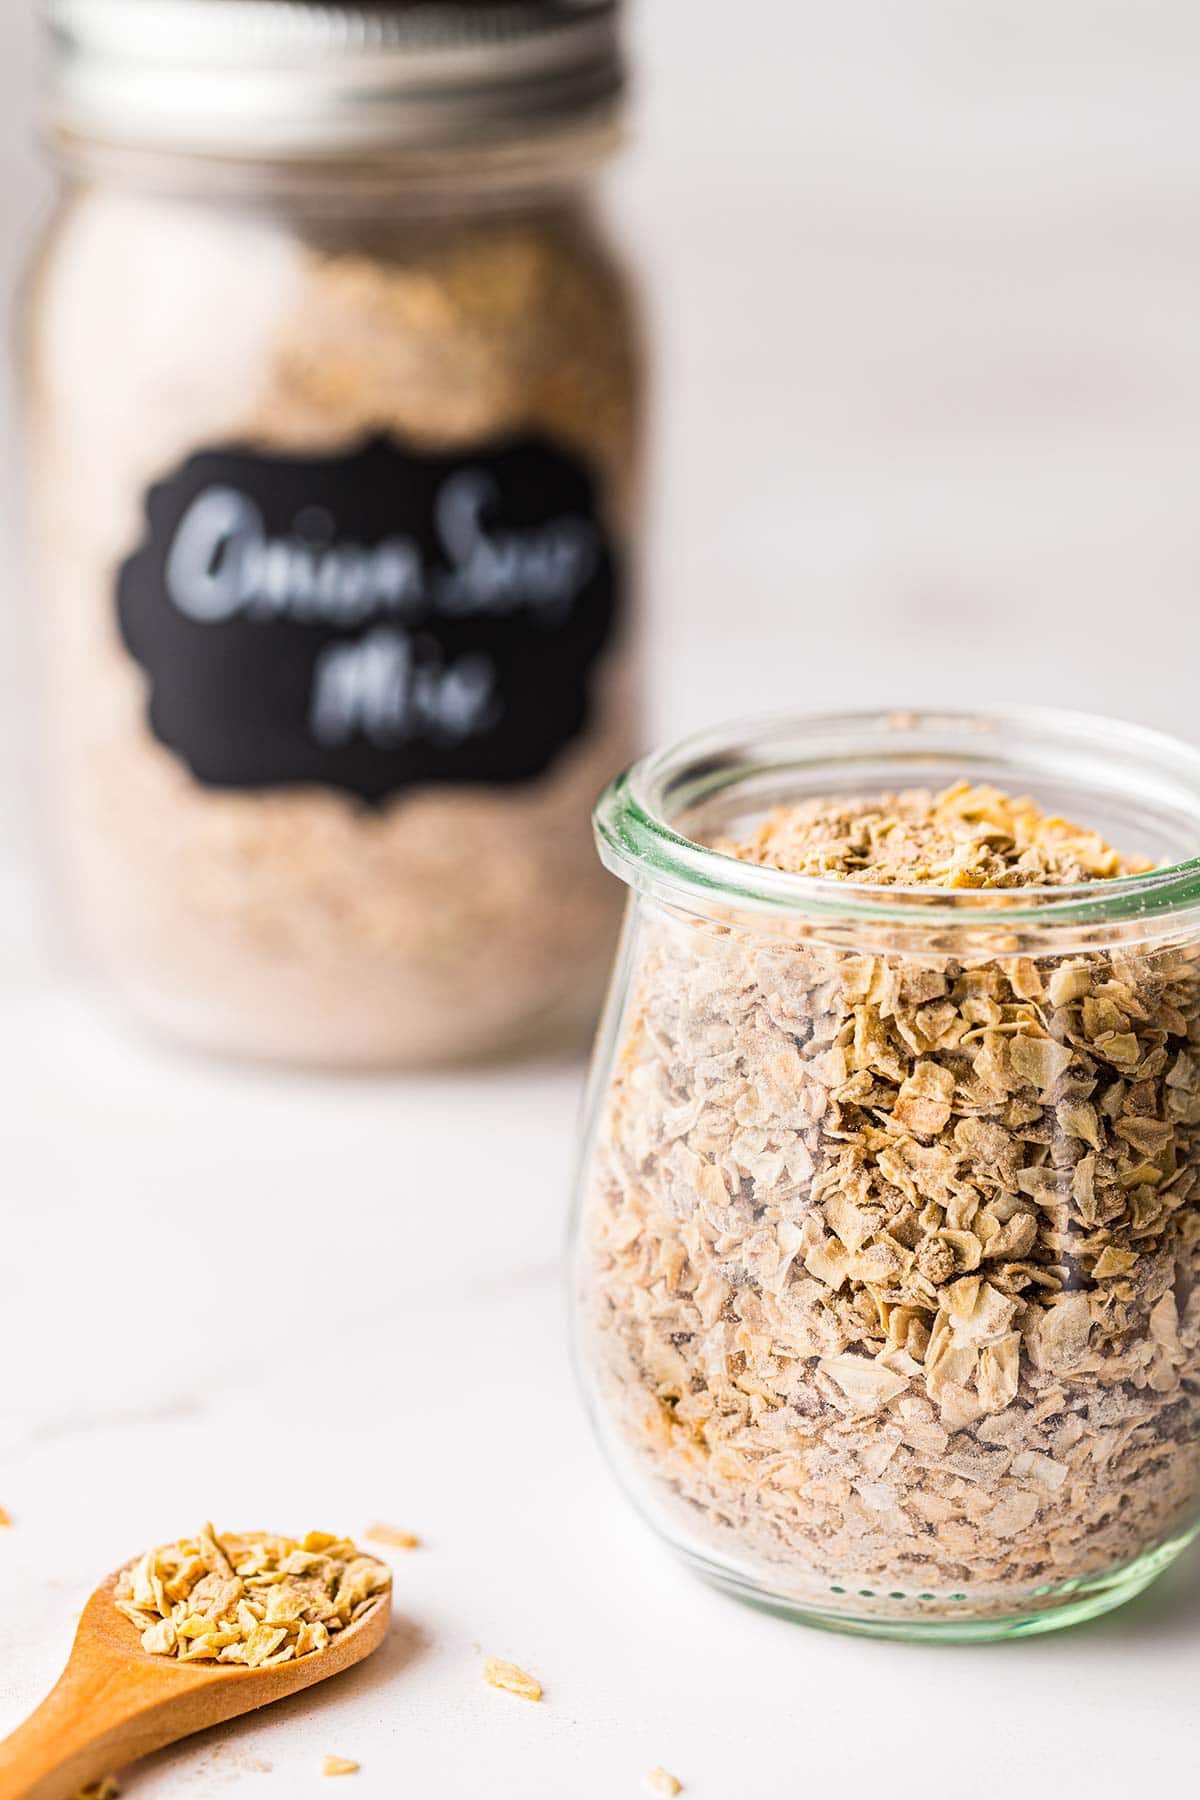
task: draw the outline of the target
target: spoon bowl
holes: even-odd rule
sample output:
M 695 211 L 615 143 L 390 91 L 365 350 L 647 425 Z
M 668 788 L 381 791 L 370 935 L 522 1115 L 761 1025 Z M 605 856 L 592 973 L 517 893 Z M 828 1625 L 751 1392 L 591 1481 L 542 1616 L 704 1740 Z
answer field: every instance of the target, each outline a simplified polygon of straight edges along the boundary
M 120 1570 L 101 1583 L 83 1608 L 69 1662 L 55 1687 L 30 1718 L 0 1745 L 0 1800 L 74 1800 L 80 1789 L 117 1769 L 179 1739 L 279 1700 L 339 1673 L 370 1655 L 386 1636 L 391 1612 L 391 1588 L 379 1594 L 358 1619 L 333 1636 L 327 1647 L 269 1668 L 187 1661 L 145 1653 L 135 1626 L 117 1610 L 113 1600 Z

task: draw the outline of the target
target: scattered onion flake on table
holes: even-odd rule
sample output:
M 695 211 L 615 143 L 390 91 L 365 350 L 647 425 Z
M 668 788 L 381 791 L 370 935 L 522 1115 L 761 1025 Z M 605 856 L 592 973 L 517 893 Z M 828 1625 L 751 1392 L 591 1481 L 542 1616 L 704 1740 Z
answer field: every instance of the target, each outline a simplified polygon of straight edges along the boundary
M 543 1697 L 543 1688 L 538 1680 L 514 1663 L 499 1658 L 487 1657 L 483 1669 L 483 1679 L 488 1685 L 532 1701 L 540 1701 Z
M 140 1630 L 142 1647 L 148 1654 L 178 1657 L 180 1661 L 214 1661 L 258 1667 L 271 1666 L 326 1649 L 331 1637 L 362 1616 L 391 1585 L 391 1571 L 378 1559 L 363 1554 L 351 1540 L 316 1531 L 298 1539 L 262 1533 L 228 1534 L 220 1538 L 209 1524 L 194 1538 L 150 1550 L 118 1578 L 115 1606 Z
M 420 1546 L 420 1539 L 416 1534 L 384 1523 L 376 1523 L 369 1527 L 365 1534 L 367 1540 L 389 1547 L 406 1550 L 411 1550 Z
M 324 1757 L 321 1773 L 325 1776 L 339 1776 L 357 1773 L 361 1765 L 355 1760 L 331 1754 Z

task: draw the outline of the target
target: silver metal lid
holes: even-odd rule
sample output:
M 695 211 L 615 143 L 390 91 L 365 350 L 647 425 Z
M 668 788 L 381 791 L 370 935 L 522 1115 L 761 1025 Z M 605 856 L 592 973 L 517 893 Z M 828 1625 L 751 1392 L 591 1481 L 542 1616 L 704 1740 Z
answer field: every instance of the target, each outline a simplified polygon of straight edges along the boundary
M 624 84 L 618 29 L 619 0 L 373 0 L 341 5 L 329 0 L 42 0 L 42 114 L 49 129 L 112 144 L 211 154 L 290 156 L 353 155 L 381 148 L 433 149 L 504 140 L 611 112 Z

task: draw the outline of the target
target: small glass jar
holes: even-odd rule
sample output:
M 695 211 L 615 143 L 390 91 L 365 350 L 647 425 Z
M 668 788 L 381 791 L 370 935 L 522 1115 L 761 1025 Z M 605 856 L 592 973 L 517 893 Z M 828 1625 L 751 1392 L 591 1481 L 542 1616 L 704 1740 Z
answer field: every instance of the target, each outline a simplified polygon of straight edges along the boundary
M 47 650 L 52 819 L 76 932 L 107 984 L 151 1023 L 213 1051 L 328 1065 L 433 1063 L 551 1045 L 587 1032 L 597 1009 L 619 915 L 587 830 L 592 797 L 636 749 L 638 679 L 633 587 L 641 488 L 639 340 L 631 290 L 593 207 L 594 178 L 617 142 L 622 79 L 615 0 L 326 6 L 314 0 L 51 0 L 43 112 L 63 191 L 27 292 L 30 483 Z
M 573 1283 L 580 1362 L 597 1427 L 627 1489 L 648 1519 L 699 1571 L 743 1597 L 814 1623 L 891 1636 L 985 1638 L 1045 1630 L 1105 1611 L 1142 1589 L 1198 1531 L 1200 1488 L 1200 752 L 1149 731 L 1068 714 L 1015 710 L 986 714 L 845 715 L 719 731 L 645 759 L 608 789 L 595 813 L 601 858 L 631 889 L 622 951 L 595 1059 L 579 1185 Z M 1156 865 L 1154 872 L 1058 888 L 908 889 L 800 876 L 719 852 L 774 806 L 818 796 L 867 797 L 959 779 L 1025 794 Z

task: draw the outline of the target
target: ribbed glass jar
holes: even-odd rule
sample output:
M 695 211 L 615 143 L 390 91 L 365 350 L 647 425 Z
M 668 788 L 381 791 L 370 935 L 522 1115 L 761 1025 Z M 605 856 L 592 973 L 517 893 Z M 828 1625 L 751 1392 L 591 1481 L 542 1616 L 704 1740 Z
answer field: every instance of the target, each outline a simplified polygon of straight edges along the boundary
M 1195 1535 L 1200 1504 L 1200 753 L 1153 732 L 1065 713 L 1012 710 L 986 714 L 845 715 L 726 729 L 646 758 L 607 790 L 595 814 L 601 858 L 631 889 L 624 939 L 592 1075 L 577 1199 L 573 1289 L 581 1370 L 599 1432 L 630 1494 L 663 1536 L 705 1574 L 744 1597 L 814 1623 L 891 1636 L 983 1638 L 1045 1630 L 1102 1612 L 1142 1589 Z M 1153 873 L 1051 888 L 960 889 L 882 887 L 792 874 L 714 850 L 782 803 L 942 787 L 960 778 L 1032 797 L 1156 865 Z

